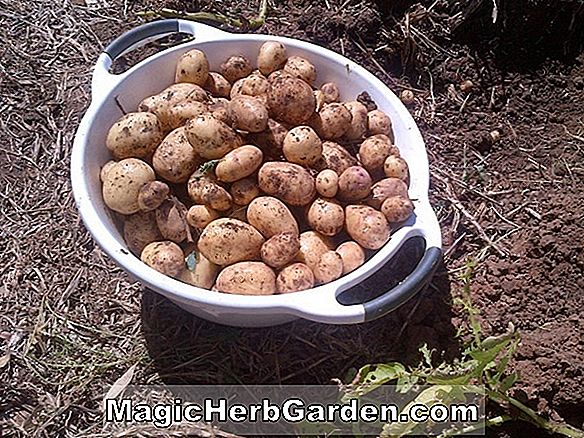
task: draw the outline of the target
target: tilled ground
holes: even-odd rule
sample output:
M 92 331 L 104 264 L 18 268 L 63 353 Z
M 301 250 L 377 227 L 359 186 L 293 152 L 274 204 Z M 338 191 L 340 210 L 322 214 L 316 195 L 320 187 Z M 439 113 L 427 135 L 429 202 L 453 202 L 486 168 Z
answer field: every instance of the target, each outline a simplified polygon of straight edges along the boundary
M 0 145 L 1 278 L 0 293 L 0 423 L 6 436 L 96 436 L 102 429 L 99 403 L 111 384 L 132 366 L 134 383 L 328 383 L 367 363 L 394 360 L 416 363 L 418 346 L 425 342 L 437 351 L 436 358 L 454 356 L 459 348 L 456 333 L 464 319 L 450 303 L 460 288 L 457 276 L 470 256 L 478 261 L 471 289 L 488 333 L 501 333 L 510 321 L 521 330 L 523 340 L 513 366 L 521 375 L 516 396 L 546 415 L 583 427 L 584 336 L 582 328 L 584 248 L 584 184 L 584 67 L 576 58 L 532 62 L 523 55 L 496 58 L 497 50 L 457 44 L 449 32 L 454 12 L 445 1 L 410 7 L 407 21 L 400 10 L 394 18 L 374 1 L 276 2 L 261 32 L 302 38 L 339 51 L 373 71 L 397 93 L 410 88 L 417 96 L 410 108 L 423 131 L 431 160 L 432 198 L 442 226 L 447 257 L 429 289 L 403 308 L 381 320 L 359 326 L 335 327 L 301 321 L 269 329 L 240 329 L 218 326 L 192 317 L 130 279 L 104 256 L 81 224 L 72 200 L 68 174 L 69 158 L 74 131 L 90 99 L 89 81 L 92 64 L 106 42 L 139 22 L 135 12 L 161 6 L 220 11 L 227 14 L 253 17 L 257 4 L 242 9 L 238 2 L 187 2 L 166 4 L 40 1 L 33 4 L 0 1 L 0 125 L 5 139 Z M 510 427 L 500 434 L 522 437 L 528 429 Z M 468 79 L 475 85 L 470 93 L 460 91 L 459 84 Z M 502 138 L 494 144 L 485 139 L 496 129 Z

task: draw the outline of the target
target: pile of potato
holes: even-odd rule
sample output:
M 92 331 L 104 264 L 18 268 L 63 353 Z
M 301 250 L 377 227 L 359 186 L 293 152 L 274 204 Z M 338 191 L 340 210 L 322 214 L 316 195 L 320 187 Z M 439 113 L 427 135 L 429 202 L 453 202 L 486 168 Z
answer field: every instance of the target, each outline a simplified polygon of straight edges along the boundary
M 196 286 L 227 293 L 253 295 L 296 292 L 332 281 L 362 265 L 371 252 L 380 248 L 390 239 L 391 224 L 406 221 L 415 208 L 408 196 L 409 169 L 393 142 L 391 119 L 380 110 L 369 108 L 359 101 L 341 102 L 337 85 L 328 82 L 315 89 L 317 72 L 310 60 L 297 56 L 287 56 L 286 49 L 280 42 L 268 41 L 261 46 L 254 71 L 250 60 L 238 55 L 231 56 L 213 73 L 204 52 L 194 49 L 182 55 L 176 67 L 176 83 L 141 102 L 136 112 L 126 114 L 112 126 L 105 141 L 114 158 L 101 169 L 104 202 L 123 219 L 123 233 L 129 249 L 157 271 Z

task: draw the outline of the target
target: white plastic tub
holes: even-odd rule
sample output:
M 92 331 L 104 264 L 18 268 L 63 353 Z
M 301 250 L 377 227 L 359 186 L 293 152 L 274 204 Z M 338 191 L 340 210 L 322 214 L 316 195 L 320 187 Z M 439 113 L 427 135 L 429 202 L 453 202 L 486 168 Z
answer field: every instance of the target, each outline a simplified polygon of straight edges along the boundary
M 333 324 L 354 324 L 377 318 L 397 308 L 424 287 L 431 277 L 441 257 L 441 236 L 436 217 L 428 201 L 429 174 L 427 157 L 422 137 L 413 119 L 401 102 L 383 83 L 363 68 L 343 56 L 318 46 L 294 39 L 256 34 L 231 34 L 206 25 L 180 20 L 164 20 L 143 25 L 123 35 L 110 44 L 97 60 L 92 81 L 92 101 L 78 128 L 74 142 L 71 161 L 71 178 L 75 200 L 84 223 L 101 248 L 121 267 L 141 283 L 166 297 L 191 313 L 211 321 L 234 326 L 266 326 L 279 324 L 298 318 Z M 415 216 L 391 236 L 391 240 L 360 268 L 336 281 L 298 293 L 268 296 L 247 296 L 224 294 L 191 286 L 163 275 L 144 264 L 128 250 L 122 236 L 103 202 L 99 177 L 100 167 L 111 158 L 104 142 L 108 129 L 122 114 L 116 100 L 128 111 L 134 110 L 143 98 L 159 92 L 173 82 L 175 64 L 181 54 L 195 47 L 205 51 L 213 70 L 231 54 L 242 54 L 254 61 L 261 44 L 267 40 L 277 40 L 285 44 L 290 55 L 301 55 L 312 61 L 318 72 L 318 84 L 333 81 L 338 84 L 343 100 L 352 100 L 363 91 L 367 91 L 380 108 L 392 118 L 396 144 L 409 165 L 411 176 L 410 197 L 415 200 Z M 422 236 L 426 242 L 425 253 L 416 268 L 402 283 L 373 300 L 362 304 L 342 305 L 337 300 L 338 294 L 359 283 L 384 266 L 399 250 L 404 241 L 413 236 Z M 113 75 L 108 72 L 113 59 L 130 50 L 165 34 L 177 31 L 191 33 L 196 39 L 147 58 L 123 74 Z

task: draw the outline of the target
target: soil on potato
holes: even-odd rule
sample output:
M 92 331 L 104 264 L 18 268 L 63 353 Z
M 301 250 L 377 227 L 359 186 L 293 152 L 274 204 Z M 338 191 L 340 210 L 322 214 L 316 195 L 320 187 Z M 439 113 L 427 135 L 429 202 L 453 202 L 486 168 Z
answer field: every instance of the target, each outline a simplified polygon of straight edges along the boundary
M 36 190 L 25 182 L 35 173 L 19 156 L 22 142 L 15 136 L 0 159 L 1 177 L 11 199 L 23 199 L 20 208 L 1 197 L 3 210 L 18 212 L 6 227 L 8 240 L 1 292 L 8 294 L 2 311 L 7 317 L 0 346 L 11 345 L 13 352 L 9 363 L 0 368 L 0 381 L 9 382 L 0 404 L 18 424 L 35 425 L 53 435 L 67 430 L 70 421 L 76 421 L 75 430 L 95 430 L 96 412 L 105 389 L 140 358 L 133 381 L 178 383 L 329 383 L 332 378 L 344 379 L 364 364 L 396 360 L 416 364 L 419 346 L 424 343 L 436 350 L 435 361 L 455 357 L 460 347 L 455 335 L 465 319 L 450 301 L 462 287 L 457 279 L 469 256 L 478 259 L 471 290 L 487 334 L 500 334 L 511 321 L 522 333 L 522 342 L 512 366 L 521 376 L 515 396 L 543 414 L 584 427 L 584 335 L 582 314 L 584 307 L 584 66 L 572 39 L 565 52 L 527 47 L 524 38 L 507 29 L 502 42 L 486 32 L 483 38 L 468 40 L 464 25 L 454 20 L 468 9 L 445 2 L 396 1 L 390 11 L 383 1 L 303 1 L 276 1 L 261 32 L 284 35 L 314 42 L 346 55 L 372 71 L 396 93 L 412 89 L 416 98 L 409 108 L 424 135 L 431 163 L 431 198 L 440 219 L 446 257 L 429 288 L 399 310 L 379 320 L 358 326 L 335 327 L 300 321 L 268 329 L 239 329 L 220 326 L 195 318 L 148 290 L 141 291 L 102 254 L 75 217 L 70 193 L 44 200 L 54 186 L 67 186 L 68 156 L 59 162 L 61 139 L 35 146 L 37 168 L 48 172 Z M 256 14 L 256 4 L 244 7 L 236 1 L 137 2 L 87 7 L 81 0 L 66 13 L 68 27 L 76 15 L 89 22 L 80 38 L 90 55 L 84 64 L 76 44 L 63 57 L 88 72 L 99 50 L 88 42 L 106 42 L 139 22 L 134 12 L 164 6 L 190 10 L 211 10 L 249 18 Z M 59 76 L 68 88 L 52 87 L 51 99 L 67 108 L 66 114 L 81 114 L 89 102 L 89 76 L 82 84 L 51 70 L 50 63 L 37 69 Z M 113 351 L 129 360 L 86 376 L 83 366 L 96 343 L 107 357 Z M 71 384 L 66 407 L 57 404 L 51 381 L 68 381 L 73 375 L 86 382 L 81 389 Z M 513 437 L 544 434 L 525 425 L 513 424 L 493 433 Z M 384 271 L 375 288 L 381 289 L 408 267 L 397 264 Z M 22 85 L 16 72 L 13 77 L 0 78 L 0 84 L 16 97 Z M 54 231 L 23 232 L 23 225 L 41 220 L 53 224 Z M 26 106 L 46 105 L 46 96 L 25 90 Z M 67 315 L 76 325 L 62 329 L 57 314 Z M 43 120 L 33 115 L 26 122 L 46 130 Z M 489 27 L 478 11 L 468 21 Z M 420 255 L 412 245 L 404 257 L 406 262 Z M 70 140 L 76 124 L 66 123 L 65 137 Z M 462 91 L 459 85 L 467 79 L 473 83 L 471 91 Z M 53 244 L 55 235 L 66 236 L 57 250 Z M 22 111 L 22 101 L 15 97 L 9 104 Z M 65 201 L 68 211 L 53 219 Z M 11 332 L 24 334 L 12 342 Z M 38 205 L 48 205 L 48 217 Z M 476 2 L 482 9 L 493 2 Z M 12 128 L 24 138 L 31 134 Z M 453 2 L 467 7 L 474 2 Z

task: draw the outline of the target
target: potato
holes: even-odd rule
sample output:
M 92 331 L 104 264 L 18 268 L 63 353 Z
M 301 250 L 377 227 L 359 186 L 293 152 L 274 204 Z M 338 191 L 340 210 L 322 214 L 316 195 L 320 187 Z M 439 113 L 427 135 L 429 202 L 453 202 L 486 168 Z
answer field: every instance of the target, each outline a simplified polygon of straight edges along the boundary
M 176 67 L 175 78 L 175 82 L 179 83 L 183 82 L 192 83 L 202 86 L 205 84 L 208 78 L 209 68 L 209 63 L 204 52 L 194 49 L 183 54 L 179 59 Z
M 136 213 L 141 210 L 138 203 L 138 195 L 141 187 L 145 184 L 155 180 L 155 174 L 151 167 L 146 163 L 136 158 L 127 158 L 118 162 L 106 173 L 102 188 L 102 194 L 106 205 L 112 210 L 125 215 Z
M 242 139 L 236 132 L 227 125 L 214 117 L 210 114 L 203 114 L 188 121 L 185 127 L 185 133 L 188 140 L 197 154 L 206 159 L 217 159 L 222 157 L 230 151 L 242 145 Z
M 257 60 L 257 66 L 260 72 L 266 76 L 279 69 L 286 63 L 287 55 L 286 48 L 282 43 L 274 41 L 265 41 L 260 48 Z
M 231 99 L 240 95 L 262 97 L 262 99 L 267 99 L 267 95 L 270 85 L 268 79 L 261 75 L 253 75 L 240 79 L 233 85 L 230 95 Z
M 307 214 L 307 219 L 311 228 L 320 233 L 326 236 L 334 236 L 342 230 L 344 225 L 344 210 L 338 203 L 331 199 L 317 198 L 310 207 Z
M 290 56 L 287 60 L 284 66 L 284 70 L 293 76 L 303 80 L 304 81 L 309 84 L 312 85 L 316 79 L 317 74 L 314 66 L 311 62 L 304 58 L 299 56 Z
M 407 184 L 409 180 L 409 171 L 407 163 L 404 159 L 398 156 L 390 155 L 386 159 L 384 163 L 384 171 L 385 175 L 389 178 L 397 178 L 403 181 Z
M 185 128 L 181 127 L 174 130 L 169 133 L 160 144 L 155 151 L 152 160 L 153 167 L 157 174 L 164 179 L 172 183 L 182 183 L 186 182 L 191 174 L 201 165 L 202 161 L 201 157 L 196 153 L 187 139 L 185 133 Z
M 271 85 L 281 80 L 281 79 L 294 78 L 291 74 L 287 72 L 282 69 L 275 71 L 268 76 L 268 80 L 270 84 Z
M 103 165 L 100 172 L 100 181 L 103 183 L 106 179 L 107 174 L 116 164 L 117 166 L 117 162 L 113 160 L 110 160 Z
M 259 133 L 250 133 L 247 137 L 250 143 L 254 144 L 261 148 L 266 156 L 270 157 L 277 158 L 282 149 L 284 140 L 289 130 L 282 124 L 272 119 L 268 119 L 267 129 Z
M 220 69 L 221 73 L 230 83 L 234 83 L 239 79 L 243 78 L 247 76 L 252 72 L 252 68 L 250 63 L 248 59 L 243 56 L 236 55 L 228 58 L 225 62 L 221 64 Z
M 320 112 L 325 105 L 326 104 L 325 100 L 325 96 L 321 90 L 314 90 L 314 94 L 316 102 L 316 107 L 315 112 Z M 310 123 L 313 124 L 312 120 Z
M 152 211 L 158 208 L 167 198 L 170 193 L 170 189 L 168 185 L 160 181 L 154 181 L 144 184 L 140 189 L 138 195 L 138 203 L 141 211 Z
M 337 279 L 340 278 L 343 272 L 343 264 L 341 256 L 334 251 L 327 251 L 321 256 L 319 261 L 313 271 L 316 282 L 322 284 L 328 283 Z
M 258 260 L 260 256 L 261 247 L 264 243 L 264 239 L 259 231 L 249 224 L 239 220 L 230 218 L 219 218 L 207 225 L 199 237 L 198 246 L 201 253 L 212 262 L 221 266 L 228 265 L 242 261 L 253 260 Z
M 124 222 L 123 229 L 124 239 L 130 251 L 139 256 L 146 245 L 159 240 L 164 240 L 157 226 L 154 212 L 140 212 L 124 217 Z
M 357 201 L 366 198 L 370 193 L 372 184 L 372 180 L 368 172 L 363 167 L 357 166 L 351 166 L 344 171 L 339 177 L 338 185 L 339 185 L 338 198 L 347 201 Z
M 258 173 L 258 184 L 260 189 L 266 193 L 281 199 L 291 205 L 296 206 L 301 206 L 309 204 L 315 196 L 316 192 L 314 178 L 302 167 L 294 163 L 266 162 L 260 169 Z
M 168 241 L 161 241 L 148 244 L 143 250 L 140 257 L 144 263 L 161 273 L 171 277 L 176 277 L 180 275 L 185 268 L 184 255 L 182 250 L 176 243 Z
M 389 240 L 390 234 L 390 227 L 385 216 L 380 212 L 369 206 L 361 205 L 350 205 L 345 208 L 346 228 L 348 233 L 358 244 L 367 249 L 376 250 L 380 248 Z
M 353 241 L 349 241 L 341 244 L 335 250 L 341 257 L 343 265 L 343 275 L 353 271 L 365 263 L 365 254 L 363 248 Z
M 267 128 L 268 116 L 268 110 L 261 100 L 252 96 L 239 95 L 235 97 L 229 102 L 228 108 L 228 114 L 232 122 L 232 125 L 237 129 L 249 132 L 259 132 L 263 131 Z
M 268 266 L 262 262 L 241 262 L 225 268 L 219 273 L 215 286 L 218 291 L 232 294 L 251 295 L 270 295 L 276 293 L 276 276 L 273 270 Z
M 295 163 L 306 166 L 311 166 L 318 162 L 322 157 L 322 143 L 320 139 L 313 129 L 308 126 L 298 126 L 288 131 L 283 143 L 283 151 L 284 155 L 289 162 Z
M 106 140 L 106 146 L 117 159 L 130 158 L 144 158 L 151 154 L 163 139 L 162 127 L 156 115 L 149 112 L 138 112 L 126 114 L 110 127 Z
M 354 157 L 344 148 L 340 145 L 336 143 L 328 141 L 322 143 L 323 151 L 323 158 L 322 162 L 318 164 L 319 170 L 330 169 L 334 171 L 339 175 L 343 173 L 348 168 L 352 166 L 356 166 L 358 163 L 355 157 Z
M 306 265 L 302 263 L 294 263 L 284 268 L 278 275 L 276 281 L 276 288 L 278 293 L 288 293 L 311 289 L 314 285 L 314 276 L 312 270 Z
M 210 176 L 206 175 L 201 175 L 196 171 L 189 179 L 187 186 L 188 196 L 197 204 L 203 204 L 219 211 L 225 211 L 230 209 L 232 205 L 232 199 L 230 194 Z
M 273 197 L 263 196 L 254 199 L 249 205 L 247 211 L 247 221 L 256 228 L 264 237 L 269 238 L 277 234 L 286 233 L 299 234 L 299 229 L 296 220 L 286 205 L 281 201 Z
M 198 229 L 202 229 L 204 228 L 215 219 L 219 218 L 219 213 L 215 210 L 205 205 L 194 205 L 189 208 L 187 214 L 186 219 L 189 225 L 194 228 Z
M 226 98 L 230 97 L 231 88 L 231 84 L 220 73 L 214 72 L 209 72 L 207 79 L 203 87 L 206 90 L 210 92 L 212 96 L 217 97 L 221 97 Z
M 374 135 L 381 134 L 385 135 L 391 138 L 393 134 L 392 133 L 392 124 L 391 120 L 387 114 L 380 110 L 372 110 L 367 115 L 367 119 L 368 133 L 370 136 Z
M 219 181 L 226 182 L 233 182 L 244 178 L 252 174 L 258 169 L 262 162 L 263 158 L 263 154 L 260 149 L 252 145 L 245 145 L 233 150 L 227 154 L 220 160 L 215 169 L 215 173 Z
M 296 257 L 296 260 L 307 265 L 310 268 L 314 270 L 322 255 L 332 248 L 330 241 L 326 236 L 314 231 L 307 231 L 300 234 L 300 249 Z
M 336 84 L 331 82 L 321 84 L 320 90 L 322 93 L 325 104 L 326 103 L 338 102 L 340 98 L 340 93 L 338 88 Z
M 171 130 L 184 126 L 188 120 L 208 112 L 208 106 L 205 102 L 185 100 L 180 102 L 169 108 L 168 113 L 168 121 L 167 123 Z
M 209 289 L 213 287 L 216 278 L 219 271 L 219 266 L 211 262 L 198 251 L 195 251 L 195 262 L 194 270 L 184 269 L 179 278 L 182 281 L 191 285 L 202 288 Z
M 248 205 L 252 200 L 256 198 L 260 193 L 259 189 L 255 180 L 251 178 L 244 178 L 233 183 L 230 188 L 230 193 L 232 197 L 234 204 L 242 206 Z
M 414 208 L 413 204 L 411 200 L 405 197 L 401 196 L 392 196 L 383 201 L 381 208 L 382 212 L 390 223 L 401 222 L 405 221 L 413 214 Z
M 373 172 L 383 168 L 385 160 L 390 155 L 399 155 L 399 150 L 392 144 L 390 138 L 383 134 L 379 134 L 367 138 L 363 141 L 359 149 L 359 159 L 362 164 L 362 166 L 370 172 Z
M 367 129 L 367 116 L 368 112 L 366 107 L 361 103 L 356 101 L 353 101 L 342 104 L 347 108 L 351 114 L 351 123 L 344 136 L 349 140 L 358 140 L 362 138 L 366 133 Z
M 232 122 L 229 115 L 228 110 L 229 100 L 224 98 L 215 98 L 212 102 L 208 104 L 208 109 L 209 113 L 218 120 L 224 123 L 229 126 L 230 126 Z
M 371 190 L 371 196 L 367 199 L 367 203 L 375 208 L 379 209 L 385 199 L 394 196 L 401 196 L 408 199 L 408 189 L 406 184 L 401 180 L 397 178 L 385 178 L 374 184 Z
M 322 196 L 328 198 L 332 198 L 336 196 L 338 189 L 338 180 L 339 178 L 336 172 L 330 169 L 323 170 L 317 175 L 315 183 L 317 192 Z
M 319 112 L 314 114 L 309 123 L 315 130 L 321 138 L 329 140 L 341 138 L 345 134 L 351 123 L 351 115 L 345 106 L 339 103 L 332 103 L 324 106 Z
M 279 121 L 295 125 L 300 125 L 305 123 L 310 119 L 316 108 L 316 101 L 311 88 L 307 83 L 300 79 L 290 77 L 282 76 L 272 81 L 268 95 L 268 105 L 271 117 Z
M 185 241 L 192 241 L 190 230 L 187 220 L 187 208 L 177 199 L 172 197 L 161 204 L 155 211 L 156 223 L 163 237 L 168 240 L 178 243 Z
M 278 269 L 283 267 L 293 260 L 296 256 L 300 248 L 299 237 L 297 233 L 280 233 L 271 237 L 262 245 L 261 252 L 261 258 L 267 265 Z

